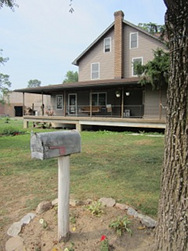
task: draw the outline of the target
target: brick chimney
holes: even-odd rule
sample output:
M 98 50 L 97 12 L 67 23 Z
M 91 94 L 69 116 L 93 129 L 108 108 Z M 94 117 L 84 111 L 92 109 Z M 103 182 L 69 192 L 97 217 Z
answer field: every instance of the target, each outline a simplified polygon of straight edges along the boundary
M 119 79 L 121 79 L 123 76 L 123 24 L 124 14 L 122 11 L 118 11 L 114 13 L 115 20 L 114 31 L 114 78 Z

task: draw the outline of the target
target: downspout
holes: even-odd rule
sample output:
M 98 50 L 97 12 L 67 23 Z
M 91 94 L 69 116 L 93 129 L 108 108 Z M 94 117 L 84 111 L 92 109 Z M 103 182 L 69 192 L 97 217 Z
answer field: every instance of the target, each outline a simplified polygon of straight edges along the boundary
M 160 86 L 159 93 L 159 120 L 161 120 L 162 116 L 162 91 Z
M 121 96 L 122 97 L 121 100 L 121 118 L 123 118 L 124 108 L 124 87 L 122 87 L 122 91 Z

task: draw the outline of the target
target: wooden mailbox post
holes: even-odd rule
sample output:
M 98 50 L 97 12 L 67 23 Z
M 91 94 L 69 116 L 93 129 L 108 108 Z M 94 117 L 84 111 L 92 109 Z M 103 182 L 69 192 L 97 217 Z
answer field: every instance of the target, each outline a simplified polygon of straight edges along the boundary
M 73 131 L 48 132 L 44 133 L 32 133 L 31 138 L 31 157 L 34 158 L 43 160 L 55 157 L 58 157 L 58 237 L 59 241 L 67 239 L 69 235 L 69 198 L 70 176 L 70 162 L 69 155 L 75 153 L 81 152 L 81 139 L 80 135 L 78 131 L 73 130 Z

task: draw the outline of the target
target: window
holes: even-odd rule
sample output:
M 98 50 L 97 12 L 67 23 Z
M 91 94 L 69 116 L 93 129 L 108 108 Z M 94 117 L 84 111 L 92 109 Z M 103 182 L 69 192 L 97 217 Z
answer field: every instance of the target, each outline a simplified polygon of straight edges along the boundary
M 63 96 L 61 95 L 57 95 L 56 98 L 56 108 L 59 110 L 63 109 Z
M 138 48 L 138 32 L 134 32 L 136 33 L 130 33 L 130 49 L 137 48 Z
M 141 64 L 142 66 L 143 62 L 143 58 L 141 57 L 137 58 L 133 58 L 132 61 L 132 76 L 137 76 L 137 73 L 135 67 L 136 64 Z
M 97 79 L 99 79 L 100 76 L 99 71 L 99 67 L 100 69 L 99 64 L 100 63 L 92 63 L 91 66 L 91 78 L 92 80 Z
M 110 52 L 111 50 L 111 37 L 108 37 L 104 39 L 104 52 L 107 53 L 105 52 Z
M 106 93 L 93 93 L 92 96 L 92 105 L 95 106 L 106 106 Z

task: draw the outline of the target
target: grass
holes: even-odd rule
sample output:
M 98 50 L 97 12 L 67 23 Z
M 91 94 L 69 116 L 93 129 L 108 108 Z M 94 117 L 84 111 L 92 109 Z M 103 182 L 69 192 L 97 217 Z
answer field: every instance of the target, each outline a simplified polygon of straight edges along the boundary
M 157 209 L 159 194 L 160 173 L 163 159 L 164 141 L 163 137 L 151 137 L 146 134 L 143 134 L 134 136 L 124 132 L 111 132 L 105 131 L 91 132 L 85 131 L 81 133 L 82 143 L 82 153 L 71 155 L 71 194 L 78 199 L 98 199 L 101 197 L 111 197 L 115 199 L 119 202 L 128 204 L 148 215 L 155 217 L 157 213 Z M 30 154 L 30 133 L 32 128 L 24 131 L 25 134 L 21 134 L 14 136 L 0 136 L 0 188 L 1 192 L 0 203 L 0 230 L 14 219 L 14 221 L 25 213 L 36 208 L 37 204 L 43 200 L 51 200 L 57 198 L 57 159 L 53 159 L 41 161 L 31 159 Z M 9 126 L 22 130 L 22 120 L 10 120 L 9 123 L 5 123 L 4 119 L 0 119 L 0 130 Z M 38 128 L 33 130 L 40 131 Z

